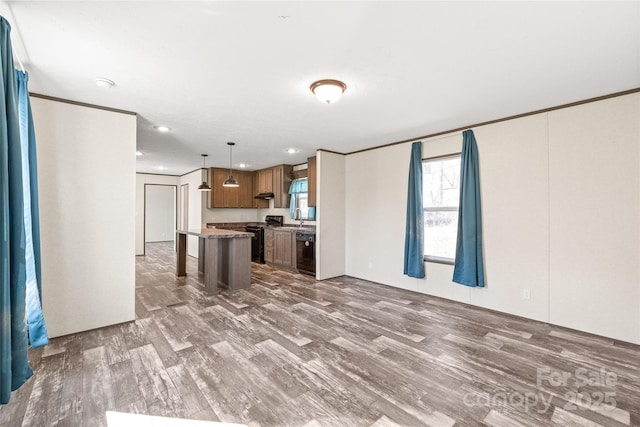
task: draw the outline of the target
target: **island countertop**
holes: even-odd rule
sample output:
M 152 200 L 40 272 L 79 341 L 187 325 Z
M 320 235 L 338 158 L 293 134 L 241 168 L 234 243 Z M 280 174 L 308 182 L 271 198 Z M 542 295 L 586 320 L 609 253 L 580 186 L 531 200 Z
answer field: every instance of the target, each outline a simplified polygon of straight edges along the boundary
M 178 277 L 186 276 L 187 240 L 188 235 L 198 237 L 198 272 L 204 274 L 204 286 L 206 294 L 216 294 L 218 290 L 218 283 L 222 284 L 229 291 L 249 288 L 251 283 L 251 246 L 254 233 L 232 230 L 206 229 L 176 230 L 176 247 L 177 251 L 176 262 L 176 273 Z
M 254 236 L 254 233 L 249 232 L 245 232 L 233 230 L 223 229 L 214 229 L 204 228 L 202 229 L 179 230 L 175 231 L 180 234 L 191 235 L 197 236 L 201 238 L 212 239 L 237 238 L 250 238 Z

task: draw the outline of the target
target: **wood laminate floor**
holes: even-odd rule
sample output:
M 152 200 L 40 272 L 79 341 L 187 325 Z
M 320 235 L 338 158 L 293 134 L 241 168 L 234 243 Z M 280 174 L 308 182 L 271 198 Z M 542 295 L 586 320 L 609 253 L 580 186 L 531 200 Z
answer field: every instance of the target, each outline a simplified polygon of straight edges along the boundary
M 147 245 L 147 256 L 137 258 L 136 285 L 137 321 L 54 339 L 49 346 L 29 352 L 35 376 L 12 396 L 10 404 L 0 408 L 0 426 L 105 426 L 105 410 L 194 419 L 243 423 L 253 426 L 521 426 L 609 426 L 640 425 L 640 347 L 348 277 L 318 282 L 307 276 L 277 270 L 268 266 L 253 264 L 251 289 L 206 297 L 195 260 L 189 258 L 187 278 L 176 278 L 173 248 L 166 244 Z

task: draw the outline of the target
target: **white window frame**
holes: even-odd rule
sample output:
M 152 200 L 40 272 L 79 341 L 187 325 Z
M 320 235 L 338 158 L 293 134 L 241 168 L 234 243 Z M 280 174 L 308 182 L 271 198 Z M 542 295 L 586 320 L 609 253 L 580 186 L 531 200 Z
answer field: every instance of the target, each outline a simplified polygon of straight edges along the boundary
M 425 253 L 424 256 L 424 261 L 444 264 L 453 265 L 455 261 L 455 258 L 444 257 L 433 255 L 429 255 Z M 432 212 L 459 212 L 459 206 L 425 207 L 423 202 L 423 213 Z M 422 166 L 426 163 L 441 161 L 449 159 L 457 158 L 461 159 L 461 152 L 440 156 L 425 158 L 422 159 Z M 424 180 L 424 175 L 423 177 L 423 198 L 424 196 L 425 187 Z M 428 237 L 425 232 L 424 240 L 426 245 L 426 240 Z
M 305 200 L 306 198 L 307 204 L 305 211 L 304 209 L 305 214 L 300 218 L 304 221 L 307 221 L 316 220 L 314 219 L 309 218 L 309 212 L 310 208 L 308 205 L 308 192 L 306 193 L 299 193 L 293 194 L 290 196 L 294 198 L 294 202 L 295 208 L 299 208 L 300 200 L 300 195 L 304 195 Z M 302 207 L 301 210 L 302 212 Z

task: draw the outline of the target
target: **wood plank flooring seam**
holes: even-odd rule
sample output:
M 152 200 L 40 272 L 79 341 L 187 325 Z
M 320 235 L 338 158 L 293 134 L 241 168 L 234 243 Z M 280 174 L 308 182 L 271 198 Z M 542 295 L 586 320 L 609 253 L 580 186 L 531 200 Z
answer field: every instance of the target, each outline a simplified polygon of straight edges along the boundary
M 136 257 L 136 321 L 53 339 L 48 347 L 30 350 L 29 355 L 35 374 L 0 410 L 0 426 L 106 426 L 105 410 L 112 410 L 180 418 L 242 423 L 257 427 L 347 426 L 351 427 L 442 426 L 640 426 L 640 346 L 575 331 L 346 276 L 320 281 L 293 271 L 281 271 L 269 265 L 252 264 L 252 288 L 206 296 L 195 258 L 187 259 L 187 277 L 175 278 L 174 248 L 165 244 L 150 244 L 145 257 Z M 596 375 L 602 368 L 617 376 L 615 384 L 580 384 L 577 372 Z M 600 393 L 611 393 L 617 404 L 608 407 L 594 404 Z M 541 372 L 567 378 L 562 384 L 540 377 Z M 580 392 L 586 401 L 573 405 L 572 398 Z M 534 399 L 526 405 L 517 400 L 525 396 Z

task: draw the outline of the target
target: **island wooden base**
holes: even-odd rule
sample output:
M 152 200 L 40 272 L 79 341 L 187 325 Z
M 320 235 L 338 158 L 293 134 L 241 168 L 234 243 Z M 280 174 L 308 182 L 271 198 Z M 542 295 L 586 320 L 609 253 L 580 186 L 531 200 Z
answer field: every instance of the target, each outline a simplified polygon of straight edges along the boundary
M 205 291 L 209 294 L 216 294 L 219 286 L 231 291 L 249 288 L 251 281 L 251 238 L 215 238 L 199 237 L 199 248 L 198 271 L 204 274 Z M 177 240 L 177 264 L 176 272 L 177 276 L 186 276 L 187 234 L 178 232 L 176 236 Z

